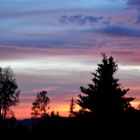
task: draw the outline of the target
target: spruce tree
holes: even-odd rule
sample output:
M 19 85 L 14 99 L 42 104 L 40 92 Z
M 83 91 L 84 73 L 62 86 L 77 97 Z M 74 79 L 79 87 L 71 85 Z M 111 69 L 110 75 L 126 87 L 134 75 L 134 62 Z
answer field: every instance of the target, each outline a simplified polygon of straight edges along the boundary
M 118 65 L 116 63 L 113 59 L 113 57 L 111 57 L 107 58 L 105 54 L 102 54 L 103 57 L 102 62 L 100 65 L 99 63 L 97 69 L 93 74 L 92 72 L 93 78 L 92 80 L 93 84 L 88 84 L 88 88 L 80 87 L 81 91 L 84 95 L 79 95 L 78 103 L 82 110 L 82 111 L 86 111 L 96 113 L 119 113 L 129 109 L 131 106 L 130 101 L 133 101 L 134 99 L 135 98 L 125 96 L 129 89 L 123 89 L 120 83 L 119 84 L 119 79 L 114 78 L 114 75 L 118 69 Z

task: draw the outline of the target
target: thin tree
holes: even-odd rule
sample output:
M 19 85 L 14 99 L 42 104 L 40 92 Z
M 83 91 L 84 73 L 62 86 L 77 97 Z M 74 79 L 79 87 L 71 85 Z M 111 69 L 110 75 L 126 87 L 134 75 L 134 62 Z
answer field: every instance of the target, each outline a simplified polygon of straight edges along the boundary
M 69 116 L 71 117 L 75 116 L 74 110 L 75 108 L 75 102 L 73 96 L 70 103 L 70 107 Z
M 44 117 L 47 113 L 47 109 L 49 108 L 47 108 L 49 101 L 49 99 L 47 95 L 47 91 L 42 91 L 38 93 L 37 93 L 35 101 L 32 103 L 32 110 L 31 114 L 32 118 L 40 118 Z
M 7 114 L 7 111 L 10 110 L 11 105 L 12 106 L 16 106 L 19 102 L 19 97 L 20 91 L 18 89 L 18 85 L 17 85 L 15 77 L 11 68 L 9 67 L 7 68 L 0 68 L 0 118 L 1 118 L 5 119 Z
M 113 59 L 113 57 L 111 57 L 107 58 L 105 54 L 102 54 L 103 57 L 102 62 L 101 64 L 98 64 L 98 66 L 97 70 L 93 73 L 92 72 L 93 78 L 92 80 L 93 84 L 88 84 L 88 88 L 80 87 L 81 90 L 84 95 L 79 95 L 78 103 L 82 110 L 90 112 L 99 113 L 115 113 L 124 111 L 129 109 L 131 106 L 130 102 L 134 100 L 134 98 L 128 97 L 125 96 L 129 89 L 124 89 L 122 88 L 120 82 L 119 84 L 119 79 L 114 78 L 114 75 L 118 69 L 118 65 L 116 63 Z

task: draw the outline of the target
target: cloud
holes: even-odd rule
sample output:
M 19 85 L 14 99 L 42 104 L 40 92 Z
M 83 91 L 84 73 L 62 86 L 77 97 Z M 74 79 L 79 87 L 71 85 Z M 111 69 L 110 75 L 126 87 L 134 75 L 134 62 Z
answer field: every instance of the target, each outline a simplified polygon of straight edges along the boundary
M 139 39 L 140 35 L 140 29 L 137 29 L 125 26 L 119 25 L 107 25 L 109 26 L 104 26 L 95 30 L 92 30 L 97 32 L 100 33 L 107 34 L 113 36 L 128 37 L 138 37 Z
M 8 45 L 0 45 L 0 62 L 5 61 L 19 60 L 36 58 L 40 57 L 38 58 L 55 56 L 61 56 L 72 55 L 81 56 L 81 54 L 83 54 L 87 56 L 92 56 L 93 54 L 97 54 L 97 52 L 93 50 L 90 51 L 90 52 L 86 49 L 88 48 L 83 46 L 79 47 L 75 46 L 73 47 L 71 44 L 71 48 L 67 48 L 67 43 L 66 45 L 64 41 L 64 46 L 52 47 L 45 47 L 47 48 L 39 47 L 35 47 L 35 45 L 34 44 L 29 46 L 30 45 L 22 46 L 22 43 L 18 45 L 20 46 Z M 77 42 L 81 43 L 79 38 Z M 85 42 L 85 45 L 88 46 L 87 42 Z M 70 44 L 70 40 L 68 43 Z M 91 43 L 93 44 L 92 41 Z M 93 47 L 94 49 L 94 44 Z M 83 42 L 84 44 L 84 41 Z
M 140 5 L 140 0 L 128 0 L 128 4 L 131 5 L 136 6 Z
M 80 25 L 91 24 L 96 23 L 103 19 L 105 17 L 101 16 L 89 16 L 79 15 L 69 16 L 63 15 L 65 16 L 61 16 L 59 21 L 62 23 L 67 24 L 75 24 Z
M 128 0 L 128 2 L 127 3 L 129 8 L 137 8 L 135 9 L 140 10 L 140 0 Z

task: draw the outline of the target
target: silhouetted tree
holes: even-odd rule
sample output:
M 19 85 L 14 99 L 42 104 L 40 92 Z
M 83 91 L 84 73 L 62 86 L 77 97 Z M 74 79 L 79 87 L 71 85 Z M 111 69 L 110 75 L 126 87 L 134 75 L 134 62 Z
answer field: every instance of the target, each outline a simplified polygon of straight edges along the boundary
M 70 104 L 70 109 L 69 114 L 70 112 L 69 116 L 72 117 L 74 116 L 74 112 L 75 104 L 74 99 L 72 97 Z
M 1 118 L 5 119 L 7 114 L 7 112 L 10 108 L 12 106 L 16 106 L 18 104 L 19 100 L 19 95 L 20 91 L 18 89 L 18 85 L 17 85 L 15 77 L 11 68 L 7 67 L 9 68 L 0 68 L 0 118 Z
M 55 116 L 55 112 L 53 110 L 50 115 L 52 117 L 54 117 Z
M 80 87 L 81 90 L 85 96 L 81 95 L 79 95 L 78 103 L 79 105 L 82 109 L 82 111 L 92 112 L 99 113 L 115 113 L 124 111 L 130 108 L 131 108 L 130 100 L 131 101 L 135 100 L 133 99 L 135 98 L 130 98 L 125 96 L 125 94 L 130 90 L 128 89 L 123 89 L 122 90 L 121 85 L 118 81 L 120 80 L 114 78 L 114 73 L 118 70 L 118 66 L 115 61 L 114 63 L 113 57 L 111 57 L 107 58 L 105 54 L 102 54 L 103 57 L 102 62 L 101 64 L 98 64 L 98 67 L 94 74 L 93 72 L 92 75 L 94 76 L 92 80 L 93 84 L 88 84 L 88 88 Z
M 9 118 L 15 118 L 15 113 L 10 109 L 8 110 L 7 111 L 6 117 Z
M 57 111 L 56 114 L 57 117 L 61 116 L 59 115 L 59 111 Z
M 47 91 L 40 91 L 42 92 L 38 93 L 35 100 L 32 104 L 32 114 L 31 112 L 32 118 L 40 118 L 41 116 L 41 118 L 45 116 L 47 114 L 46 110 L 49 108 L 46 108 L 49 102 L 49 98 L 47 96 Z
M 59 112 L 58 111 L 56 112 L 52 111 L 50 114 L 50 117 L 53 118 L 59 117 Z

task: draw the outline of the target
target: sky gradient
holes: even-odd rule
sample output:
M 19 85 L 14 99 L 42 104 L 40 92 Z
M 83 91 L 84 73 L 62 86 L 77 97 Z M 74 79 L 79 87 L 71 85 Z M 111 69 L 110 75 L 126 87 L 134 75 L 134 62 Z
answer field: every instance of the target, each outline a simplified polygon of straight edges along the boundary
M 108 56 L 112 55 L 119 66 L 119 70 L 116 75 L 123 87 L 130 88 L 128 95 L 136 98 L 135 102 L 132 104 L 136 106 L 140 101 L 140 0 L 57 0 L 0 0 L 0 66 L 5 67 L 10 66 L 13 70 L 16 76 L 17 82 L 21 91 L 20 98 L 20 102 L 18 106 L 14 108 L 15 116 L 20 119 L 30 117 L 31 107 L 37 93 L 42 90 L 47 90 L 50 101 L 50 110 L 59 111 L 60 115 L 68 115 L 70 100 L 73 96 L 76 99 L 80 93 L 79 86 L 85 86 L 91 82 L 92 77 L 90 73 L 94 71 L 97 67 L 97 65 L 101 60 L 101 52 L 105 52 Z

